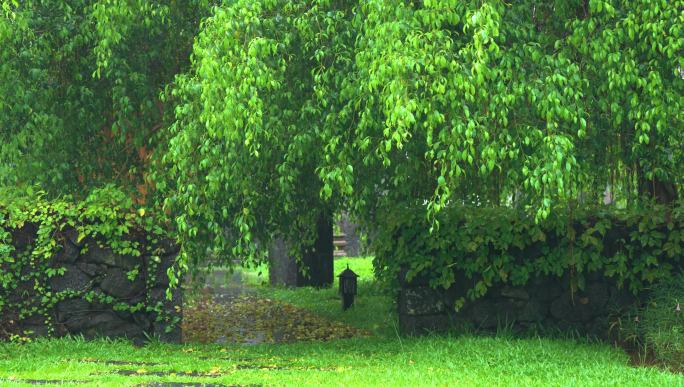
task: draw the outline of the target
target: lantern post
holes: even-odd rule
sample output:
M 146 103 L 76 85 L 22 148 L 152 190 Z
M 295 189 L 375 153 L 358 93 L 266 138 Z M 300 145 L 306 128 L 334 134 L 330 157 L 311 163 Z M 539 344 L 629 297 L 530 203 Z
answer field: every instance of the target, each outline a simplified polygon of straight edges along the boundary
M 357 281 L 358 275 L 351 270 L 347 264 L 347 268 L 339 275 L 339 291 L 342 297 L 342 306 L 343 310 L 346 310 L 354 304 L 354 298 L 357 293 Z

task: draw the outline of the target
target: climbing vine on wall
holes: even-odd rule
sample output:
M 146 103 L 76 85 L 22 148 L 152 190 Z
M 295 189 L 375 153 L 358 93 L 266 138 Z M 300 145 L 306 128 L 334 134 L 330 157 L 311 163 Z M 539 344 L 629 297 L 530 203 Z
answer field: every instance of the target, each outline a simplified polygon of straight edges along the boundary
M 160 282 L 156 277 L 161 255 L 167 254 L 164 247 L 168 237 L 166 225 L 143 208 L 135 208 L 129 196 L 119 190 L 109 187 L 93 191 L 84 201 L 74 201 L 67 198 L 56 200 L 46 200 L 44 192 L 19 193 L 3 191 L 0 195 L 0 315 L 0 328 L 11 332 L 13 324 L 34 316 L 45 317 L 50 333 L 54 333 L 53 310 L 60 301 L 78 299 L 109 306 L 113 311 L 137 313 L 141 311 L 157 314 L 159 319 L 170 319 L 165 314 L 160 300 L 143 299 L 133 304 L 106 293 L 88 288 L 55 290 L 51 288 L 51 279 L 65 275 L 65 261 L 73 258 L 65 255 L 69 254 L 77 256 L 88 253 L 88 249 L 99 248 L 111 249 L 113 256 L 127 257 L 134 261 L 126 275 L 131 282 L 145 272 L 145 285 L 148 290 Z M 81 251 L 71 252 L 66 249 L 66 245 L 77 246 Z M 171 328 L 177 321 L 167 321 Z

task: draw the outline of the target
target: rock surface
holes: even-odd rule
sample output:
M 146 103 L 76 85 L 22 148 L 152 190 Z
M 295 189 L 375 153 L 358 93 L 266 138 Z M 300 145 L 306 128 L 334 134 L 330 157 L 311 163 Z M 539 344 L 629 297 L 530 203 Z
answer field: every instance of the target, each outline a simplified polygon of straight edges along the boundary
M 405 272 L 401 272 L 400 279 L 401 288 L 398 299 L 400 330 L 408 334 L 417 334 L 446 329 L 453 325 L 468 325 L 478 329 L 491 330 L 501 327 L 512 327 L 516 329 L 544 326 L 586 333 L 605 338 L 609 336 L 609 322 L 611 313 L 634 303 L 635 299 L 625 290 L 620 288 L 610 279 L 594 274 L 583 290 L 571 291 L 570 279 L 550 276 L 534 278 L 525 286 L 498 285 L 491 288 L 485 296 L 468 302 L 457 313 L 452 306 L 457 299 L 466 296 L 464 288 L 454 285 L 451 289 L 438 291 L 431 289 L 423 278 L 417 276 L 415 281 L 406 281 Z
M 33 336 L 77 334 L 90 338 L 101 336 L 112 337 L 125 337 L 139 342 L 147 336 L 158 336 L 162 341 L 181 342 L 180 321 L 182 315 L 182 295 L 180 289 L 174 290 L 172 300 L 166 300 L 166 289 L 168 285 L 166 270 L 174 264 L 177 247 L 170 241 L 162 242 L 154 250 L 166 254 L 159 257 L 139 257 L 116 254 L 109 248 L 100 246 L 100 241 L 89 238 L 79 240 L 76 230 L 66 228 L 57 239 L 62 242 L 49 264 L 53 268 L 64 272 L 45 279 L 46 290 L 62 298 L 44 314 L 25 317 L 13 316 L 1 316 L 16 320 L 18 332 L 30 331 Z M 19 283 L 17 287 L 6 295 L 9 302 L 16 304 L 39 304 L 34 287 L 34 279 Z M 25 251 L 35 239 L 36 228 L 29 224 L 12 234 L 12 240 L 19 251 Z M 122 303 L 133 307 L 143 302 L 143 308 L 136 310 L 115 310 L 114 305 Z M 157 304 L 161 305 L 161 315 L 152 309 Z M 0 271 L 7 269 L 0 266 Z

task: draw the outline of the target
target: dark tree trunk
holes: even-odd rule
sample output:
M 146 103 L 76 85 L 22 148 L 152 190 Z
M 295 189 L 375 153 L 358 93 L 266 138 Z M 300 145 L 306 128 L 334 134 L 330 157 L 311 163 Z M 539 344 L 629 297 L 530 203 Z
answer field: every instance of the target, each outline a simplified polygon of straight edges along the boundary
M 302 264 L 306 269 L 306 274 L 299 270 L 297 276 L 297 286 L 304 286 L 325 287 L 332 286 L 334 281 L 333 256 L 334 245 L 333 244 L 333 221 L 331 216 L 321 215 L 317 222 L 317 237 L 313 246 L 304 250 L 302 258 Z
M 659 204 L 671 204 L 678 200 L 678 193 L 675 184 L 668 182 L 664 182 L 656 178 L 650 180 L 644 179 L 640 179 L 639 190 L 641 195 L 646 195 L 654 199 Z
M 674 184 L 667 182 L 663 182 L 654 178 L 653 187 L 653 193 L 655 197 L 657 202 L 663 204 L 670 204 L 678 200 L 677 188 Z
M 301 287 L 305 286 L 324 287 L 332 286 L 334 281 L 333 264 L 333 224 L 331 216 L 321 216 L 316 224 L 317 232 L 317 237 L 313 245 L 302 252 L 301 265 L 306 268 L 304 273 L 297 263 L 297 259 L 289 254 L 290 245 L 281 239 L 275 240 L 272 245 L 269 252 L 269 281 L 271 285 L 276 285 L 292 287 Z

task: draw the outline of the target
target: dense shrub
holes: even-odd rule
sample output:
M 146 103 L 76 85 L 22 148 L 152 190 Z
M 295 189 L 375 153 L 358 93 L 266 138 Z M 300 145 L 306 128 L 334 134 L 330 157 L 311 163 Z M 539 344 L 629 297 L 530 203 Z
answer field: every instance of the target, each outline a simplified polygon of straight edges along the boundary
M 682 249 L 684 241 L 684 209 L 654 206 L 641 210 L 620 210 L 610 207 L 588 208 L 581 210 L 557 210 L 554 216 L 540 223 L 520 210 L 508 208 L 478 208 L 463 206 L 450 206 L 439 216 L 439 227 L 430 232 L 430 225 L 421 209 L 397 211 L 382 217 L 383 224 L 374 242 L 377 257 L 376 270 L 389 281 L 396 281 L 400 271 L 405 280 L 411 280 L 418 276 L 429 281 L 430 286 L 447 288 L 454 284 L 459 273 L 473 280 L 474 285 L 468 291 L 468 296 L 473 299 L 484 295 L 490 287 L 497 283 L 526 284 L 530 279 L 540 275 L 570 276 L 573 288 L 583 288 L 586 274 L 596 272 L 615 279 L 637 293 L 649 284 L 668 279 L 682 268 Z M 463 304 L 463 298 L 456 302 Z
M 647 350 L 651 351 L 658 361 L 684 371 L 684 316 L 681 310 L 684 305 L 684 275 L 678 275 L 653 287 L 650 300 L 642 311 L 641 326 L 641 336 Z

